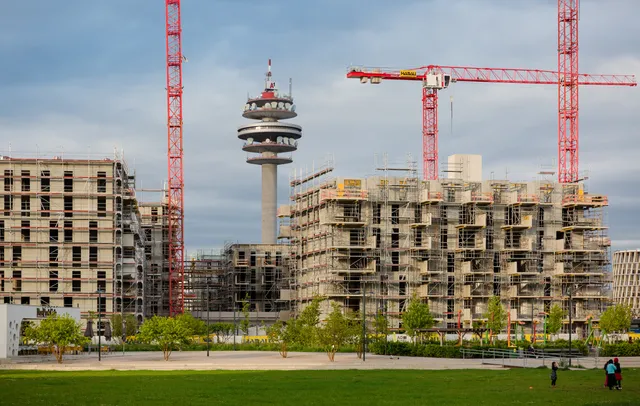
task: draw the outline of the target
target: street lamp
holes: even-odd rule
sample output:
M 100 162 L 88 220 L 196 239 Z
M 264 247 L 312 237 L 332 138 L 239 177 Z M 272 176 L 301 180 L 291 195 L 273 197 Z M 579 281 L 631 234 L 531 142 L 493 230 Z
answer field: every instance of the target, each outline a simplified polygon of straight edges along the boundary
M 98 337 L 98 360 L 101 361 L 101 331 L 100 333 L 101 325 L 101 319 L 102 299 L 101 301 L 103 291 L 99 289 L 96 293 L 98 294 L 98 304 L 97 308 L 98 312 L 98 323 L 96 331 L 97 331 Z
M 210 293 L 209 288 L 207 283 L 206 287 L 207 295 L 206 309 L 207 313 L 207 317 L 206 321 L 207 321 L 206 327 L 207 335 L 207 357 L 209 357 L 210 353 L 210 338 L 209 321 L 210 323 L 209 316 L 209 305 Z
M 571 366 L 572 344 L 572 295 L 573 291 L 572 286 L 568 286 L 567 291 L 568 289 L 569 303 L 568 313 L 569 317 L 569 366 Z

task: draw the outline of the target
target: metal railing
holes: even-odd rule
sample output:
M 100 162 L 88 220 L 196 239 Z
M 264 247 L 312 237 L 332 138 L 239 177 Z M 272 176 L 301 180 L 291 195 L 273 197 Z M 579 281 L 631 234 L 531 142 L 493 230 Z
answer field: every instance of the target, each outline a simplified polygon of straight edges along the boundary
M 557 349 L 540 350 L 538 349 L 531 350 L 519 349 L 501 349 L 489 348 L 485 350 L 481 349 L 473 349 L 461 348 L 462 359 L 476 359 L 481 358 L 483 364 L 494 365 L 501 365 L 504 367 L 514 367 L 533 368 L 550 365 L 554 360 L 561 366 L 568 366 L 570 360 L 575 360 L 571 366 L 593 367 L 598 368 L 598 357 L 585 357 L 579 350 Z M 592 360 L 586 362 L 585 358 Z

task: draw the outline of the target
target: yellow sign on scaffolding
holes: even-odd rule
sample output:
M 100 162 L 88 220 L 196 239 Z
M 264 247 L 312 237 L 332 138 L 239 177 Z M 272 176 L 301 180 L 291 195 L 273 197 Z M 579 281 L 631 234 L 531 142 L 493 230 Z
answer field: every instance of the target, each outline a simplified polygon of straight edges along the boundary
M 360 189 L 361 187 L 361 180 L 359 179 L 344 179 L 344 184 L 345 188 L 354 189 Z

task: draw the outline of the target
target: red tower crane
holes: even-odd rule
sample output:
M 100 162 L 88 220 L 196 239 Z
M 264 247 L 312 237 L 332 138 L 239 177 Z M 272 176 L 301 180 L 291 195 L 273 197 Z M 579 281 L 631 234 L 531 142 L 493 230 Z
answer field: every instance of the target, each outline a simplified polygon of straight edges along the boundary
M 182 77 L 182 63 L 183 59 L 181 37 L 181 13 L 180 0 L 165 0 L 166 16 L 167 95 L 168 127 L 168 202 L 167 209 L 169 248 L 169 312 L 170 316 L 183 313 L 184 309 L 184 189 L 183 164 L 183 117 L 182 96 L 183 92 Z
M 578 92 L 579 88 L 578 71 L 578 34 L 579 0 L 558 0 L 558 109 L 559 113 L 558 128 L 558 152 L 559 182 L 568 183 L 577 181 L 579 177 L 578 166 L 578 158 L 579 136 L 578 129 L 579 103 Z
M 369 81 L 373 84 L 378 84 L 383 80 L 405 80 L 422 82 L 423 88 L 422 100 L 423 106 L 423 175 L 425 180 L 434 180 L 438 178 L 438 91 L 446 88 L 453 82 L 508 83 L 519 84 L 539 84 L 556 85 L 560 83 L 561 77 L 557 71 L 544 70 L 494 68 L 461 67 L 429 65 L 414 69 L 400 70 L 392 70 L 376 68 L 350 67 L 346 77 L 360 79 L 361 83 Z M 635 75 L 601 75 L 577 74 L 574 79 L 582 85 L 617 86 L 637 86 Z M 577 141 L 575 150 L 577 166 Z M 567 180 L 560 178 L 561 183 Z M 575 117 L 577 121 L 577 112 L 575 112 Z M 564 112 L 560 111 L 561 118 Z

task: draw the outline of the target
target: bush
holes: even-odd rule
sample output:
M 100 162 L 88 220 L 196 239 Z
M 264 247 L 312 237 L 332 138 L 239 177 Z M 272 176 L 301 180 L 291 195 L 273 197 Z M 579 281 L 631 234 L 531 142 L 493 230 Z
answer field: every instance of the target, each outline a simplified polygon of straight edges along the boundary
M 601 354 L 603 356 L 610 357 L 633 356 L 640 356 L 640 341 L 636 341 L 632 343 L 624 342 L 612 344 L 608 344 L 604 345 Z
M 419 344 L 415 345 L 410 343 L 402 342 L 387 342 L 385 347 L 385 342 L 374 342 L 368 347 L 372 354 L 384 355 L 386 350 L 386 355 L 403 356 L 433 357 L 436 358 L 461 358 L 462 355 L 459 347 L 448 345 L 441 346 L 438 344 Z
M 561 339 L 554 341 L 550 341 L 545 344 L 543 343 L 539 344 L 537 343 L 533 345 L 534 348 L 542 350 L 549 349 L 569 349 L 569 344 L 568 340 Z M 572 340 L 571 346 L 573 350 L 578 350 L 583 355 L 589 355 L 589 349 L 584 340 Z

